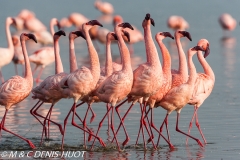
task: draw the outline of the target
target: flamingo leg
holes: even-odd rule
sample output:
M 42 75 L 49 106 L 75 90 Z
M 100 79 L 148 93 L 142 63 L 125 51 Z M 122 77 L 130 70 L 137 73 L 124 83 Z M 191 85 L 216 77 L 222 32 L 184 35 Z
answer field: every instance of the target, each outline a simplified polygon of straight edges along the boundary
M 45 118 L 44 117 L 43 126 L 44 126 L 42 132 L 42 136 L 41 140 L 40 145 L 41 146 L 43 139 L 43 135 L 45 128 L 47 118 L 48 116 L 50 120 L 49 114 L 50 116 L 52 109 L 54 105 L 54 103 L 52 103 L 52 104 Z M 50 137 L 48 134 L 48 139 Z M 49 121 L 48 120 L 48 122 L 49 122 Z M 48 129 L 49 131 L 49 128 Z M 49 135 L 49 132 L 48 133 Z
M 102 146 L 105 147 L 106 145 L 105 144 L 100 137 L 98 137 L 91 132 L 90 132 L 87 130 L 81 127 L 75 123 L 74 118 L 76 111 L 76 103 L 74 103 L 72 109 L 71 110 L 73 111 L 72 120 L 72 125 L 84 131 L 84 132 L 88 132 L 87 133 L 92 135 L 93 137 L 97 138 Z
M 189 124 L 188 134 L 190 134 L 191 128 L 192 128 L 192 124 L 196 114 L 196 106 L 194 106 L 194 112 L 191 120 Z M 186 146 L 188 143 L 188 137 L 186 137 Z
M 2 74 L 2 71 L 0 69 L 0 78 L 2 83 L 4 83 L 4 78 Z
M 200 140 L 190 135 L 183 132 L 179 129 L 178 125 L 180 114 L 181 113 L 177 113 L 177 118 L 176 127 L 176 131 L 181 133 L 191 138 L 197 142 L 202 148 L 203 146 Z
M 195 122 L 198 129 L 203 139 L 205 144 L 207 144 L 207 142 L 204 136 L 200 127 L 200 125 L 198 121 L 198 116 L 197 112 L 198 108 L 196 108 L 196 118 Z
M 96 115 L 91 106 L 91 105 L 90 103 L 89 107 L 92 114 L 92 116 L 90 120 L 90 123 L 92 123 L 96 116 Z
M 91 105 L 88 105 L 88 107 L 83 121 L 84 130 L 85 130 L 87 130 L 86 129 L 86 120 L 88 113 L 90 107 L 91 109 Z M 86 135 L 85 131 L 84 132 L 84 146 L 86 146 Z
M 150 110 L 150 107 L 147 112 L 145 108 L 145 117 L 144 115 L 143 119 L 147 118 L 148 126 L 149 124 L 150 133 L 147 134 L 150 134 L 151 133 L 150 137 L 147 142 L 148 143 L 151 141 L 155 149 L 156 149 L 156 147 L 153 140 L 154 136 L 152 129 L 151 124 L 153 124 L 153 113 L 151 108 L 151 122 L 149 121 L 148 114 Z
M 99 124 L 98 129 L 96 133 L 96 137 L 97 136 L 99 131 L 102 126 L 102 124 L 104 120 L 108 114 L 111 109 L 111 108 L 110 106 L 106 113 L 102 119 Z M 95 142 L 96 138 L 94 138 L 94 140 L 91 146 L 91 151 Z
M 11 130 L 6 129 L 4 125 L 6 116 L 8 111 L 7 108 L 4 115 L 4 116 L 1 123 L 2 129 L 7 132 L 14 135 L 27 142 L 32 149 L 35 149 L 36 148 L 33 143 L 29 140 L 17 134 L 10 131 Z
M 34 75 L 38 67 L 38 65 L 36 65 L 32 72 L 32 75 Z
M 110 122 L 111 124 L 110 119 L 110 115 L 108 113 L 108 134 L 110 130 Z M 106 104 L 107 112 L 109 108 L 110 108 L 108 104 L 109 103 Z
M 115 107 L 111 106 L 112 111 L 111 118 L 111 128 L 115 139 L 117 144 L 118 150 L 120 150 L 119 144 L 114 130 L 114 108 Z M 123 126 L 124 126 L 124 125 L 123 124 Z
M 40 70 L 38 75 L 37 76 L 36 81 L 37 83 L 41 81 L 40 78 L 42 74 L 44 68 L 43 66 Z
M 45 127 L 41 121 L 39 119 L 34 113 L 35 110 L 34 110 L 36 106 L 37 108 L 36 111 L 44 102 L 39 101 L 41 100 L 39 100 L 30 111 L 30 112 L 35 118 L 36 119 L 38 120 L 41 125 L 45 128 Z M 46 131 L 48 130 L 45 130 L 45 137 L 47 137 L 47 132 Z M 37 106 L 38 104 L 40 105 L 38 107 Z M 38 103 L 40 102 L 41 102 L 40 104 Z
M 47 120 L 58 126 L 61 134 L 63 135 L 63 131 L 62 126 L 61 124 L 55 122 L 48 118 L 48 119 L 45 120 Z M 38 110 L 40 106 L 38 106 L 33 112 L 34 114 L 40 117 L 45 119 L 46 117 L 44 117 L 44 116 L 37 113 L 37 109 Z M 42 122 L 41 124 L 43 125 Z M 42 101 L 42 103 L 43 103 L 43 102 Z
M 116 132 L 116 136 L 117 135 L 119 130 L 127 115 L 131 109 L 134 105 L 135 104 L 131 104 L 131 105 L 128 109 L 124 116 L 123 117 L 120 122 L 120 126 L 119 124 L 118 128 Z M 116 108 L 117 111 L 118 109 L 118 108 L 126 102 L 127 102 L 128 99 L 125 100 L 114 108 Z M 113 139 L 111 143 L 112 143 L 114 139 Z

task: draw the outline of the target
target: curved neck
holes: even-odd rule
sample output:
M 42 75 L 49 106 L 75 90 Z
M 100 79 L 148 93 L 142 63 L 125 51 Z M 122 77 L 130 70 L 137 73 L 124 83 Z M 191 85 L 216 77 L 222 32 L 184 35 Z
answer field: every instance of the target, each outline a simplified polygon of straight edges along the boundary
M 204 71 L 206 75 L 209 75 L 207 76 L 211 77 L 211 79 L 215 81 L 215 77 L 214 73 L 212 69 L 203 56 L 202 52 L 200 51 L 198 51 L 197 54 L 198 59 L 203 68 Z
M 55 60 L 55 74 L 58 74 L 63 72 L 63 67 L 59 51 L 60 50 L 59 47 L 59 43 L 58 42 L 59 38 L 54 38 L 54 46 Z
M 128 70 L 132 70 L 131 63 L 130 53 L 122 37 L 121 29 L 116 25 L 115 28 L 115 32 L 118 38 L 118 44 L 121 57 L 122 65 L 122 70 L 124 71 Z
M 50 31 L 52 36 L 54 36 L 55 30 L 54 31 L 54 27 L 57 23 L 57 20 L 56 19 L 52 19 L 50 22 Z
M 70 73 L 71 73 L 78 69 L 78 67 L 76 59 L 75 50 L 74 43 L 74 39 L 73 38 L 69 38 L 69 57 L 70 69 Z
M 22 50 L 24 58 L 25 66 L 25 74 L 24 78 L 28 79 L 29 80 L 33 81 L 32 73 L 30 64 L 27 51 L 26 48 L 25 40 L 21 40 Z
M 100 67 L 99 58 L 96 50 L 93 44 L 89 34 L 89 30 L 87 29 L 83 29 L 84 33 L 85 33 L 87 45 L 90 58 L 90 68 L 91 72 L 94 76 L 94 77 L 97 82 L 100 76 Z
M 107 38 L 106 47 L 106 55 L 105 70 L 105 77 L 107 77 L 111 75 L 113 71 L 112 63 L 111 48 L 111 40 L 108 40 Z
M 13 42 L 11 37 L 10 28 L 10 24 L 6 22 L 5 28 L 7 41 L 8 43 L 8 49 L 12 52 L 10 53 L 14 54 L 14 49 Z
M 179 61 L 179 68 L 178 70 L 180 74 L 184 75 L 185 78 L 189 77 L 188 76 L 188 71 L 186 57 L 181 44 L 180 38 L 179 36 L 175 36 L 177 48 L 178 49 Z
M 161 39 L 156 39 L 157 42 L 159 46 L 162 53 L 163 61 L 163 65 L 162 69 L 164 74 L 170 74 L 171 76 L 171 57 L 168 50 L 164 44 Z
M 156 47 L 152 38 L 151 30 L 150 25 L 146 25 L 148 26 L 144 27 L 144 32 L 145 46 L 146 50 L 147 62 L 154 66 L 161 67 L 161 65 L 158 54 Z
M 190 74 L 189 72 L 189 77 L 187 83 L 192 86 L 194 86 L 197 76 L 197 74 L 195 66 L 192 60 L 193 54 L 188 54 L 188 66 L 189 70 Z

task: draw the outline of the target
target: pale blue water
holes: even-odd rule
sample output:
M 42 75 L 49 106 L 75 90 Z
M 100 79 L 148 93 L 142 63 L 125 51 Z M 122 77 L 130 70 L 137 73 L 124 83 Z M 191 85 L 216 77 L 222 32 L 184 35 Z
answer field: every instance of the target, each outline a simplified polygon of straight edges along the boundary
M 125 122 L 127 130 L 131 138 L 124 152 L 119 152 L 113 149 L 108 151 L 88 152 L 85 153 L 85 159 L 181 159 L 240 159 L 240 135 L 240 116 L 239 108 L 240 104 L 239 95 L 239 84 L 240 74 L 238 74 L 238 68 L 240 68 L 240 47 L 238 38 L 240 35 L 239 25 L 232 33 L 229 33 L 230 38 L 226 40 L 222 40 L 223 32 L 218 23 L 218 19 L 219 15 L 225 12 L 230 13 L 238 22 L 240 1 L 189 1 L 185 0 L 177 1 L 127 1 L 111 1 L 115 9 L 115 14 L 120 14 L 128 22 L 134 25 L 142 31 L 142 21 L 146 13 L 150 13 L 155 22 L 155 27 L 151 27 L 153 36 L 160 31 L 169 31 L 173 34 L 175 33 L 167 28 L 166 21 L 170 15 L 181 15 L 190 23 L 190 32 L 194 41 L 190 42 L 183 40 L 185 52 L 188 48 L 196 45 L 199 39 L 204 38 L 209 39 L 211 52 L 207 60 L 214 71 L 216 78 L 215 86 L 211 95 L 204 103 L 199 110 L 199 120 L 208 144 L 201 149 L 194 140 L 189 140 L 189 145 L 185 146 L 185 136 L 180 134 L 175 131 L 175 127 L 176 113 L 172 113 L 169 118 L 169 126 L 172 144 L 178 149 L 170 151 L 166 143 L 161 139 L 160 145 L 161 149 L 154 151 L 149 150 L 145 152 L 141 149 L 134 148 L 134 146 L 139 126 L 140 110 L 138 105 L 134 106 Z M 34 11 L 36 15 L 42 22 L 48 26 L 51 18 L 54 17 L 60 19 L 67 16 L 73 12 L 78 12 L 83 14 L 90 19 L 98 19 L 101 15 L 93 6 L 94 0 L 82 1 L 66 1 L 60 0 L 56 1 L 34 1 L 2 1 L 0 7 L 1 11 L 0 18 L 0 47 L 7 47 L 5 35 L 5 19 L 9 16 L 15 16 L 24 8 Z M 38 147 L 35 151 L 44 150 L 57 150 L 61 141 L 61 137 L 58 132 L 58 128 L 52 125 L 51 132 L 51 141 L 40 148 L 39 145 L 41 134 L 41 125 L 30 115 L 29 111 L 36 102 L 31 96 L 10 110 L 6 120 L 6 127 L 11 130 L 31 140 Z M 65 144 L 68 145 L 70 150 L 81 151 L 83 142 L 83 132 L 73 127 L 68 123 L 65 140 Z M 31 151 L 26 143 L 4 132 L 0 144 L 0 151 L 20 150 Z M 52 118 L 62 124 L 69 109 L 72 104 L 72 100 L 61 100 L 53 110 Z M 86 45 L 83 40 L 76 39 L 76 51 L 79 65 L 86 65 L 88 58 Z M 68 47 L 68 38 L 64 37 L 60 39 L 61 55 L 65 71 L 69 72 Z M 186 131 L 193 112 L 193 106 L 187 106 L 181 111 L 180 126 L 182 130 Z M 92 105 L 97 116 L 93 123 L 88 125 L 95 130 L 100 120 L 106 112 L 106 106 L 102 103 Z M 145 52 L 144 43 L 142 42 L 134 45 L 135 52 L 133 58 L 138 62 L 145 62 Z M 164 42 L 172 55 L 173 61 L 173 68 L 177 68 L 178 64 L 176 48 L 174 42 L 167 38 Z M 159 127 L 166 113 L 162 108 L 155 109 L 154 117 L 156 126 Z M 3 75 L 7 79 L 15 74 L 13 63 L 2 68 Z M 106 143 L 108 137 L 106 133 L 107 127 L 105 122 L 99 134 Z M 42 77 L 54 74 L 54 64 L 47 67 Z M 85 116 L 86 105 L 76 110 L 81 117 Z M 193 126 L 192 135 L 202 140 L 194 124 Z M 99 44 L 101 50 L 99 54 L 101 58 L 101 62 L 104 62 L 104 46 Z M 118 59 L 119 52 L 117 46 L 113 45 L 113 56 Z M 46 104 L 39 112 L 43 114 L 47 113 L 50 104 Z M 194 62 L 199 72 L 203 71 L 195 56 Z M 120 142 L 123 142 L 125 138 L 124 134 L 121 130 L 118 137 Z M 129 103 L 120 109 L 122 115 L 128 109 Z M 112 24 L 103 23 L 104 27 L 112 30 Z M 0 107 L 0 118 L 4 113 L 4 108 Z M 73 27 L 66 30 L 68 32 L 76 28 Z M 118 124 L 117 115 L 115 119 L 115 124 Z M 156 135 L 154 140 L 157 141 L 157 134 Z M 68 146 L 64 148 L 68 151 Z M 11 28 L 12 32 L 16 30 Z M 142 140 L 140 136 L 140 144 Z M 150 143 L 147 147 L 151 147 Z

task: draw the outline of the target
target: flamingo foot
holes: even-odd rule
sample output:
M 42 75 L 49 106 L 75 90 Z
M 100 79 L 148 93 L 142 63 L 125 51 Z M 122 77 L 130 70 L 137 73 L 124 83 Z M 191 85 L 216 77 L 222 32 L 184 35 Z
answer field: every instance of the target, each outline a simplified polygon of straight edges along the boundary
M 128 136 L 126 139 L 122 144 L 124 146 L 127 144 L 130 139 Z
M 34 144 L 29 140 L 27 140 L 27 142 L 33 150 L 34 149 L 36 148 Z
M 90 120 L 90 123 L 92 123 L 96 116 L 96 114 L 93 114 Z
M 198 144 L 202 147 L 204 147 L 200 140 L 198 139 L 196 140 Z

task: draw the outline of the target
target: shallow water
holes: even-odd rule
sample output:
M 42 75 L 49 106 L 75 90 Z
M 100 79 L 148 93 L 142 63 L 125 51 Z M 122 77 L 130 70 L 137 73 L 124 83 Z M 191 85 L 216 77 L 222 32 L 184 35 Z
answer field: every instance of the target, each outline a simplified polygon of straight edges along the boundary
M 189 145 L 185 145 L 185 136 L 178 133 L 175 130 L 176 112 L 172 113 L 169 118 L 169 126 L 171 141 L 176 148 L 175 150 L 171 150 L 161 137 L 159 149 L 155 151 L 151 149 L 152 145 L 149 143 L 147 152 L 142 150 L 142 138 L 139 139 L 140 144 L 138 148 L 134 147 L 139 126 L 140 112 L 139 105 L 135 105 L 124 122 L 131 139 L 123 152 L 118 152 L 111 144 L 107 143 L 109 137 L 107 133 L 107 124 L 106 120 L 99 134 L 108 145 L 107 149 L 97 148 L 93 152 L 87 151 L 84 155 L 85 159 L 239 159 L 240 150 L 239 146 L 240 140 L 239 91 L 238 83 L 240 78 L 240 74 L 235 73 L 240 67 L 240 56 L 237 56 L 240 51 L 238 39 L 240 33 L 238 25 L 233 33 L 223 33 L 218 23 L 218 16 L 226 11 L 238 20 L 240 1 L 222 2 L 215 0 L 206 2 L 202 1 L 190 2 L 186 0 L 178 1 L 168 1 L 162 2 L 144 1 L 142 0 L 137 2 L 121 1 L 110 2 L 115 6 L 115 14 L 119 14 L 123 16 L 124 20 L 134 25 L 142 31 L 141 24 L 145 14 L 149 12 L 155 21 L 155 27 L 151 27 L 153 36 L 160 31 L 169 31 L 173 34 L 174 32 L 168 29 L 166 25 L 166 21 L 169 16 L 174 14 L 183 16 L 190 24 L 190 28 L 188 31 L 192 34 L 193 41 L 182 40 L 185 52 L 188 48 L 196 45 L 199 39 L 204 38 L 209 39 L 211 52 L 207 60 L 211 66 L 215 74 L 216 78 L 215 86 L 210 96 L 198 111 L 199 121 L 208 144 L 200 148 L 196 141 L 189 139 Z M 104 18 L 93 6 L 94 1 L 90 0 L 82 2 L 74 0 L 67 2 L 62 0 L 56 1 L 33 1 L 27 0 L 16 5 L 13 1 L 5 1 L 1 2 L 0 27 L 0 44 L 2 48 L 7 46 L 4 27 L 6 17 L 11 16 L 16 16 L 20 10 L 26 8 L 35 12 L 36 16 L 47 26 L 51 18 L 55 17 L 59 19 L 68 15 L 72 12 L 78 12 L 83 14 L 90 19 Z M 36 151 L 58 151 L 61 143 L 61 137 L 57 127 L 51 124 L 50 141 L 45 141 L 43 146 L 39 147 L 42 128 L 38 121 L 31 116 L 29 112 L 36 102 L 30 95 L 27 99 L 13 107 L 8 113 L 6 121 L 6 127 L 10 130 L 31 140 L 37 147 Z M 71 126 L 69 119 L 65 139 L 65 150 L 78 151 L 82 151 L 83 139 L 83 132 Z M 0 144 L 0 152 L 13 150 L 24 151 L 31 151 L 27 144 L 17 138 L 4 132 Z M 62 123 L 72 104 L 72 100 L 62 100 L 53 108 L 52 119 L 57 122 Z M 83 65 L 87 65 L 88 60 L 86 44 L 83 40 L 79 38 L 75 42 L 78 61 L 79 66 Z M 145 61 L 145 52 L 144 43 L 142 42 L 134 45 L 135 52 L 132 56 L 134 68 L 140 63 Z M 100 120 L 106 112 L 106 108 L 103 103 L 93 104 L 93 109 L 97 114 L 97 116 L 92 124 L 88 121 L 88 126 L 96 132 L 97 127 Z M 61 37 L 60 41 L 61 55 L 65 71 L 69 72 L 68 47 L 68 37 Z M 187 106 L 181 111 L 180 128 L 186 132 L 193 112 L 193 106 Z M 169 39 L 163 40 L 172 55 L 172 67 L 177 68 L 178 64 L 178 60 L 175 43 Z M 156 126 L 159 127 L 165 116 L 166 112 L 163 109 L 159 108 L 154 110 L 154 118 Z M 15 74 L 13 63 L 1 68 L 6 80 Z M 53 64 L 45 68 L 42 78 L 54 74 L 54 66 Z M 191 134 L 202 141 L 201 137 L 194 123 Z M 119 52 L 115 43 L 112 47 L 112 52 L 115 59 L 119 59 Z M 87 106 L 77 108 L 77 113 L 84 118 Z M 100 54 L 101 63 L 104 63 L 104 46 L 100 44 Z M 46 103 L 39 112 L 41 114 L 46 114 L 50 105 Z M 202 69 L 195 56 L 194 61 L 198 72 L 202 72 Z M 123 131 L 118 134 L 119 142 L 123 142 L 125 138 Z M 125 104 L 120 110 L 122 116 L 128 108 L 129 104 Z M 104 27 L 112 30 L 111 22 L 103 22 Z M 5 109 L 1 106 L 0 111 L 0 115 L 4 114 Z M 67 29 L 67 32 L 74 30 L 74 27 Z M 154 131 L 155 135 L 155 144 L 157 140 L 157 135 Z M 116 115 L 115 124 L 119 123 Z M 16 30 L 11 29 L 13 33 Z

